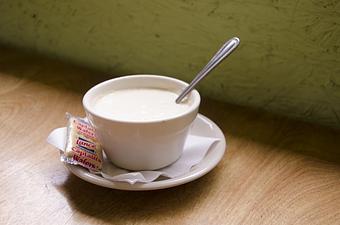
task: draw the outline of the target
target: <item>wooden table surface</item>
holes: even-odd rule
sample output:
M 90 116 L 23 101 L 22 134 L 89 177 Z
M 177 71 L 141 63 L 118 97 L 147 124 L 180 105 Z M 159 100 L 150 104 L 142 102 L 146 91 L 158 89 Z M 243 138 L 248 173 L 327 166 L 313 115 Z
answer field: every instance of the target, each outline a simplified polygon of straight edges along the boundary
M 2 148 L 0 152 L 0 224 L 263 224 L 340 224 L 340 132 L 326 128 L 300 122 L 240 107 L 215 102 L 204 97 L 200 112 L 215 121 L 221 128 L 227 137 L 228 149 L 223 159 L 214 170 L 196 181 L 170 189 L 145 192 L 134 192 L 113 190 L 90 184 L 72 175 L 59 160 L 59 153 L 45 141 L 51 129 L 65 125 L 64 113 L 68 111 L 76 115 L 84 115 L 81 103 L 82 94 L 90 87 L 101 80 L 106 79 L 102 74 L 62 63 L 23 53 L 2 47 L 0 53 L 0 138 Z

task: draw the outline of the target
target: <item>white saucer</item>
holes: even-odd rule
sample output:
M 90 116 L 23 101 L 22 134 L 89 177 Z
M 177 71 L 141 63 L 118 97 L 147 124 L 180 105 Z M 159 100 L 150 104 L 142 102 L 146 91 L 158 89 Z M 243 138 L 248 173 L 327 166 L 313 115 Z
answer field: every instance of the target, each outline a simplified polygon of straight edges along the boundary
M 203 115 L 199 114 L 195 120 L 190 131 L 190 133 L 195 135 L 209 137 L 214 137 L 222 140 L 212 146 L 207 154 L 202 161 L 191 169 L 190 172 L 178 177 L 170 179 L 158 180 L 148 183 L 137 183 L 132 185 L 128 183 L 122 182 L 116 182 L 110 181 L 105 179 L 99 175 L 92 174 L 86 169 L 79 166 L 75 166 L 70 164 L 65 164 L 66 167 L 75 175 L 84 180 L 97 185 L 109 188 L 115 189 L 137 191 L 152 190 L 168 188 L 180 185 L 194 180 L 199 178 L 207 173 L 213 169 L 223 157 L 226 147 L 226 142 L 223 133 L 217 125 L 212 121 Z

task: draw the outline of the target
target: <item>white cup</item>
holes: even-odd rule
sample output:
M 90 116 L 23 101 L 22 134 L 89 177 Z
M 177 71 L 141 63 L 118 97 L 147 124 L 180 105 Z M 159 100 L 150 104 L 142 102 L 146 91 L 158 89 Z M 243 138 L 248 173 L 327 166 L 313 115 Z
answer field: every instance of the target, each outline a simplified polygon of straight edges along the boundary
M 200 102 L 200 95 L 195 89 L 187 96 L 192 103 L 187 111 L 175 116 L 158 120 L 137 122 L 133 121 L 122 121 L 103 116 L 94 109 L 95 102 L 99 97 L 109 93 L 114 90 L 136 88 L 157 88 L 170 90 L 178 94 L 189 84 L 177 79 L 163 76 L 153 75 L 131 75 L 105 81 L 91 88 L 83 97 L 83 104 L 87 117 L 96 130 L 96 133 L 106 155 L 116 166 L 130 170 L 155 170 L 169 165 L 177 160 L 182 155 L 184 143 L 188 135 L 189 127 L 197 115 Z

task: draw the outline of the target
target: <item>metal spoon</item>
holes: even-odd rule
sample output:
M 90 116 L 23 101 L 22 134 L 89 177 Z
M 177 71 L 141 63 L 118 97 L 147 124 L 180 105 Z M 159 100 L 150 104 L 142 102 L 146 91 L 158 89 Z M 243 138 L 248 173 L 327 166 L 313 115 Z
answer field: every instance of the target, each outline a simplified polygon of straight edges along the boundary
M 240 43 L 240 39 L 238 37 L 234 37 L 226 42 L 218 51 L 212 58 L 208 63 L 196 76 L 191 82 L 182 92 L 178 97 L 176 100 L 176 103 L 180 103 L 183 99 L 201 80 L 205 77 L 224 59 L 234 51 L 239 44 Z

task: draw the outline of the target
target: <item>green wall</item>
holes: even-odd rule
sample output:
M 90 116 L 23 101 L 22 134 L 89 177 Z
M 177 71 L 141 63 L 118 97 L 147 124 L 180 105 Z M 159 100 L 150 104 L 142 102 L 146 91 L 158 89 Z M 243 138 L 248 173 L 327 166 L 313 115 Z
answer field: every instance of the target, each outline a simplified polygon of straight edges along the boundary
M 225 40 L 233 36 L 239 36 L 242 44 L 233 55 L 229 58 L 200 85 L 199 90 L 204 94 L 222 101 L 251 106 L 287 115 L 305 120 L 314 121 L 331 126 L 340 127 L 340 0 L 298 0 L 292 1 L 270 0 L 208 0 L 204 1 L 192 0 L 152 0 L 148 1 L 116 0 L 81 1 L 41 0 L 0 0 L 0 42 L 26 48 L 56 57 L 102 70 L 115 75 L 139 73 L 147 73 L 168 75 L 178 77 L 188 81 L 196 74 Z

